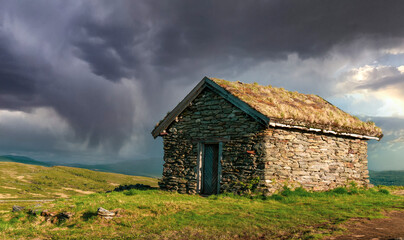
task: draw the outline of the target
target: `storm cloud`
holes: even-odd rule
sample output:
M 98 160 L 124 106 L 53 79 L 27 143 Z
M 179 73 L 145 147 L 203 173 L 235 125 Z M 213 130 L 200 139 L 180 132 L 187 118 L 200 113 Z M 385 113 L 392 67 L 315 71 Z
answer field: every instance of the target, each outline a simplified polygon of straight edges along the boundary
M 90 11 L 81 16 L 74 27 L 74 41 L 71 43 L 79 49 L 78 57 L 89 63 L 94 73 L 113 80 L 131 76 L 142 78 L 150 77 L 152 69 L 155 76 L 166 79 L 182 78 L 191 74 L 197 69 L 205 69 L 215 65 L 219 68 L 247 67 L 266 60 L 285 59 L 290 53 L 297 53 L 302 59 L 324 57 L 333 48 L 339 45 L 349 45 L 356 41 L 361 41 L 362 49 L 356 49 L 357 53 L 364 48 L 388 48 L 401 44 L 404 33 L 401 23 L 403 19 L 402 13 L 404 6 L 398 1 L 391 1 L 387 4 L 381 1 L 313 1 L 309 4 L 301 1 L 258 1 L 253 4 L 243 1 L 205 1 L 198 3 L 183 1 L 138 1 L 113 3 L 89 7 Z M 350 48 L 345 54 L 355 54 Z
M 285 87 L 303 92 L 319 94 L 326 98 L 345 93 L 335 85 L 352 80 L 351 68 L 357 68 L 373 59 L 378 59 L 392 49 L 402 49 L 404 37 L 404 4 L 400 1 L 257 1 L 253 3 L 245 1 L 149 1 L 0 1 L 0 110 L 26 113 L 25 117 L 36 116 L 46 122 L 47 117 L 52 116 L 60 122 L 64 129 L 56 135 L 25 131 L 15 135 L 15 142 L 1 143 L 0 150 L 5 153 L 10 149 L 18 149 L 22 139 L 27 139 L 24 133 L 38 136 L 38 141 L 49 143 L 38 147 L 43 153 L 62 151 L 67 155 L 76 151 L 86 154 L 102 154 L 119 158 L 161 156 L 161 150 L 155 150 L 159 143 L 153 143 L 149 134 L 155 123 L 181 99 L 205 75 Z M 361 89 L 379 89 L 402 82 L 402 73 L 397 70 L 397 66 L 390 66 L 394 74 L 350 87 L 349 92 Z M 11 117 L 0 122 L 0 128 L 9 129 L 14 125 Z M 32 143 L 31 152 L 38 143 Z

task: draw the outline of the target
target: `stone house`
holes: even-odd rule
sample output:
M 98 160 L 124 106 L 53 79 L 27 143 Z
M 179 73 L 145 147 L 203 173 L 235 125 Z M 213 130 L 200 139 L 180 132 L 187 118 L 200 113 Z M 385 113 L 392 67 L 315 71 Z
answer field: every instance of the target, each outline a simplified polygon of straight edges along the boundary
M 325 190 L 346 185 L 354 180 L 359 186 L 369 185 L 367 163 L 367 139 L 381 140 L 382 132 L 373 122 L 364 122 L 344 112 L 317 95 L 310 95 L 287 91 L 282 88 L 237 82 L 231 82 L 220 79 L 205 77 L 163 120 L 158 123 L 152 133 L 154 138 L 162 136 L 164 144 L 164 169 L 160 185 L 162 189 L 184 193 L 214 194 L 226 191 L 235 191 L 243 184 L 259 179 L 259 189 L 271 194 L 286 185 L 293 187 L 302 187 L 312 190 Z

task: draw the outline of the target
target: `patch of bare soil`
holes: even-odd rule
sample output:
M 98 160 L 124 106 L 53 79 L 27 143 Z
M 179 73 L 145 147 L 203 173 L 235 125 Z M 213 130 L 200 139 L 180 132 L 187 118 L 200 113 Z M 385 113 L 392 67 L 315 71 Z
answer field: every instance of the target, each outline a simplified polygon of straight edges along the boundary
M 24 178 L 26 177 L 24 176 L 17 176 L 16 178 L 21 181 L 23 182 L 30 183 L 32 183 Z
M 388 218 L 378 219 L 372 219 L 372 220 L 360 218 L 350 220 L 345 224 L 341 227 L 348 229 L 347 230 L 344 235 L 327 238 L 326 239 L 344 240 L 357 239 L 370 239 L 374 240 L 397 239 L 404 239 L 404 211 L 394 211 L 384 214 Z
M 36 193 L 28 193 L 31 195 L 35 197 L 44 197 L 44 195 Z
M 14 187 L 2 186 L 2 188 L 7 189 L 18 190 L 22 190 Z
M 391 192 L 393 193 L 391 194 L 397 195 L 404 196 L 404 190 L 396 190 Z
M 55 192 L 54 194 L 59 196 L 61 198 L 68 198 L 69 196 L 63 193 L 61 193 Z
M 75 191 L 75 192 L 83 194 L 92 194 L 96 192 L 91 191 L 86 191 L 78 189 L 68 188 L 63 187 L 62 189 L 67 190 Z
M 18 197 L 11 194 L 6 194 L 8 193 L 4 194 L 0 194 L 0 199 L 7 199 L 12 198 L 16 198 Z

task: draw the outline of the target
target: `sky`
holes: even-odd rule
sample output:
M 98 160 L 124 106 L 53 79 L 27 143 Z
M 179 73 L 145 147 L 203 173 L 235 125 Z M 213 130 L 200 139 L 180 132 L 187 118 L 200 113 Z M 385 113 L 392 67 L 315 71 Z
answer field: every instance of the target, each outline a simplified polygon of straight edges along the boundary
M 65 1 L 61 0 L 13 1 L 0 0 L 0 154 L 22 155 L 45 161 L 92 164 L 118 162 L 131 160 L 147 165 L 154 161 L 164 163 L 161 138 L 154 139 L 150 134 L 156 123 L 178 104 L 193 87 L 205 76 L 217 77 L 233 81 L 251 82 L 285 88 L 292 91 L 317 94 L 349 113 L 366 120 L 372 120 L 382 128 L 385 136 L 382 141 L 369 141 L 369 170 L 404 170 L 404 13 L 404 2 L 359 0 L 263 1 L 226 0 L 218 1 L 166 1 L 150 0 L 128 1 Z

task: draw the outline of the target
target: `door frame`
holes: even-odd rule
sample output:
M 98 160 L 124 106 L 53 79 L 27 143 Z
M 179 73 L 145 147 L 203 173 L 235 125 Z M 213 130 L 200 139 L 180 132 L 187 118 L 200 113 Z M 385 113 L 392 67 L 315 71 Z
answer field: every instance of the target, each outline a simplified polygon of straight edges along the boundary
M 222 157 L 223 142 L 222 141 L 212 140 L 205 140 L 207 141 L 202 141 L 198 142 L 198 147 L 197 152 L 198 150 L 197 165 L 197 193 L 201 193 L 203 181 L 202 180 L 203 163 L 205 147 L 205 144 L 218 144 L 218 163 L 217 190 L 217 194 L 221 193 L 220 192 L 220 185 L 222 174 L 222 169 L 221 165 Z

